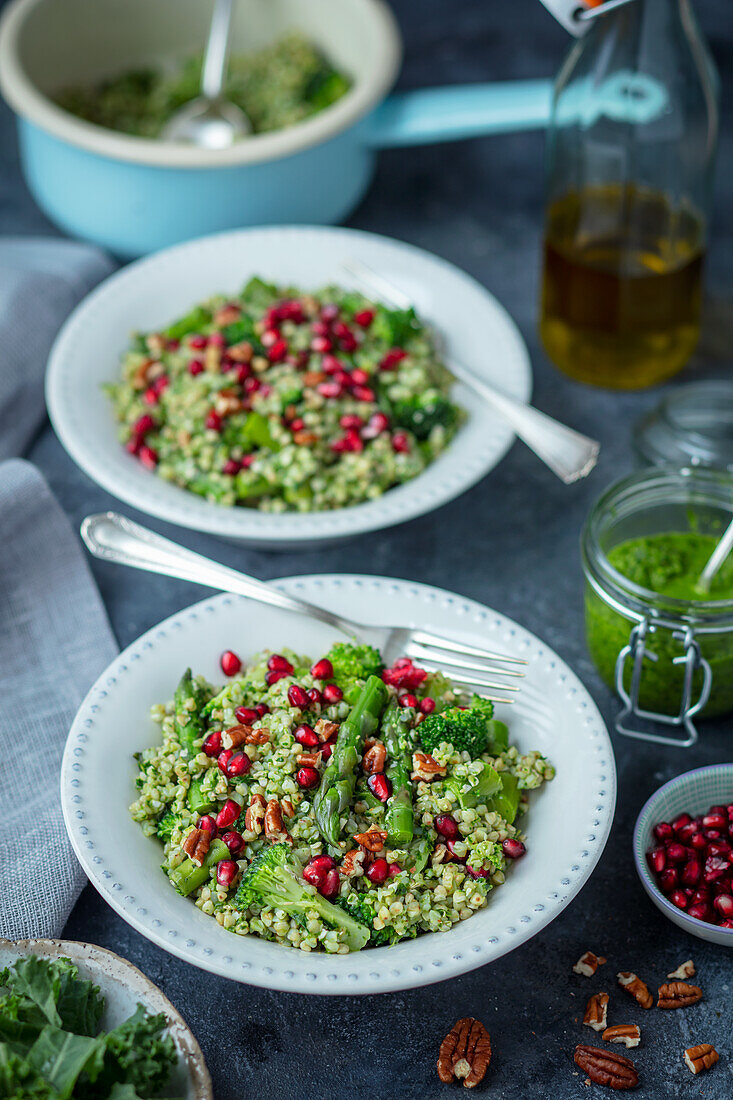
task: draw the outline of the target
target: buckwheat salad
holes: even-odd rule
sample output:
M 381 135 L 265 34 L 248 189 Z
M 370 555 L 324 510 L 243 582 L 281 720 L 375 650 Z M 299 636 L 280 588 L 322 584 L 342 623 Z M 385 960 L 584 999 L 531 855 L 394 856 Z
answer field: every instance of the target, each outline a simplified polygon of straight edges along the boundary
M 232 650 L 222 654 L 221 664 L 228 681 L 221 689 L 186 670 L 170 703 L 153 708 L 153 718 L 161 725 L 163 741 L 139 754 L 138 796 L 130 811 L 147 835 L 162 842 L 162 869 L 175 889 L 229 931 L 242 935 L 254 935 L 302 950 L 343 954 L 448 929 L 487 906 L 490 892 L 504 883 L 507 868 L 526 851 L 520 820 L 527 807 L 528 792 L 554 777 L 554 768 L 540 752 L 520 753 L 487 699 L 462 696 L 442 674 L 429 673 L 404 658 L 385 668 L 380 654 L 370 646 L 339 643 L 315 663 L 288 650 L 257 654 L 246 668 Z
M 446 448 L 464 416 L 449 397 L 453 379 L 438 355 L 431 334 L 413 310 L 395 310 L 334 286 L 312 294 L 252 278 L 237 298 L 213 297 L 161 331 L 135 336 L 122 361 L 122 380 L 106 388 L 119 421 L 121 442 L 142 464 L 162 478 L 220 505 L 244 506 L 269 512 L 333 510 L 378 498 L 390 488 L 415 478 Z

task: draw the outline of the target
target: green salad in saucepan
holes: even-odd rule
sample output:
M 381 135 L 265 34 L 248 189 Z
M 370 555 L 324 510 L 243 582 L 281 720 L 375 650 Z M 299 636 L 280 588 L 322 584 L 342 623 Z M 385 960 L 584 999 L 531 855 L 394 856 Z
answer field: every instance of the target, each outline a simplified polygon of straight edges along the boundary
M 485 907 L 491 891 L 503 883 L 508 865 L 526 853 L 520 822 L 530 791 L 555 775 L 551 764 L 537 751 L 521 754 L 487 699 L 462 696 L 442 674 L 426 672 L 404 657 L 385 669 L 380 653 L 368 646 L 339 643 L 315 663 L 288 650 L 255 656 L 246 669 L 233 651 L 222 654 L 222 669 L 231 679 L 220 689 L 186 670 L 171 703 L 154 708 L 154 718 L 162 725 L 162 742 L 139 754 L 138 796 L 130 810 L 146 834 L 162 842 L 163 870 L 175 889 L 233 933 L 255 935 L 303 950 L 345 953 L 448 929 Z
M 141 463 L 162 478 L 218 504 L 246 506 L 268 512 L 331 510 L 375 499 L 421 473 L 448 444 L 462 421 L 462 412 L 449 398 L 453 379 L 438 354 L 431 334 L 413 310 L 392 310 L 353 291 L 330 286 L 314 294 L 252 278 L 236 298 L 213 297 L 161 331 L 135 336 L 122 362 L 122 380 L 108 387 L 120 425 L 121 442 Z

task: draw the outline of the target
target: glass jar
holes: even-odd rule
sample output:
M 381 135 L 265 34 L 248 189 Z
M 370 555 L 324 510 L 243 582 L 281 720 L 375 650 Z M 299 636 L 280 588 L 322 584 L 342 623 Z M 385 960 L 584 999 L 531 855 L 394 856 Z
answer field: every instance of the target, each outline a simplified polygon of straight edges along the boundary
M 699 337 L 702 274 L 718 127 L 718 79 L 689 0 L 636 0 L 604 13 L 601 6 L 588 33 L 574 44 L 556 82 L 546 152 L 547 201 L 540 334 L 549 357 L 565 374 L 588 383 L 620 389 L 644 388 L 676 374 L 689 359 Z
M 635 424 L 632 437 L 635 454 L 642 466 L 666 464 L 677 468 L 691 466 L 705 466 L 727 470 L 733 474 L 733 381 L 710 380 L 690 383 L 676 388 L 664 394 L 658 405 Z
M 618 732 L 664 743 L 690 745 L 698 739 L 693 716 L 713 717 L 733 711 L 733 599 L 676 599 L 632 582 L 611 565 L 608 554 L 622 543 L 658 534 L 691 533 L 719 537 L 730 522 L 733 505 L 733 477 L 723 471 L 682 469 L 676 470 L 661 467 L 641 470 L 613 484 L 594 504 L 580 537 L 585 580 L 585 625 L 588 650 L 603 680 L 618 692 L 625 705 L 617 721 Z M 683 735 L 670 737 L 648 732 L 639 719 L 682 727 Z

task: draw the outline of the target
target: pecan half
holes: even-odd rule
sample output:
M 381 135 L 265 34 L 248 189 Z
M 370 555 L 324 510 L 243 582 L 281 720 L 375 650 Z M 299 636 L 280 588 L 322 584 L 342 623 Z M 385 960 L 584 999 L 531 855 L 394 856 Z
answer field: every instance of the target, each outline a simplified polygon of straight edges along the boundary
M 702 999 L 702 990 L 698 987 L 682 981 L 673 981 L 662 985 L 659 989 L 657 1007 L 661 1009 L 673 1009 L 687 1007 L 696 1003 Z
M 633 997 L 642 1008 L 647 1009 L 651 1008 L 653 1004 L 653 998 L 646 985 L 634 972 L 619 972 L 617 976 L 619 984 L 623 988 Z
M 641 1034 L 639 1026 L 635 1024 L 629 1024 L 627 1025 L 617 1025 L 606 1028 L 603 1032 L 602 1039 L 607 1042 L 623 1043 L 628 1048 L 632 1048 L 639 1045 Z
M 380 830 L 376 825 L 372 825 L 365 833 L 354 835 L 353 839 L 361 846 L 371 852 L 375 852 L 384 847 L 388 834 L 386 830 Z
M 293 433 L 293 442 L 299 446 L 311 446 L 317 443 L 319 438 L 316 432 L 306 429 L 302 429 Z
M 362 848 L 356 848 L 349 851 L 343 856 L 340 867 L 341 874 L 347 877 L 357 877 L 364 873 L 363 866 L 366 855 L 366 850 Z
M 412 780 L 420 780 L 429 782 L 438 777 L 443 777 L 446 773 L 446 767 L 438 763 L 431 755 L 417 751 L 413 753 L 413 770 L 411 776 Z
M 150 382 L 156 377 L 163 373 L 164 368 L 158 361 L 149 358 L 142 361 L 132 374 L 131 383 L 134 389 L 139 390 L 145 389 Z
M 291 819 L 295 816 L 295 809 L 290 799 L 281 799 L 281 804 L 282 810 L 286 818 Z
M 222 417 L 227 417 L 239 411 L 243 408 L 243 404 L 241 400 L 233 391 L 227 390 L 221 390 L 214 400 L 214 407 L 216 412 Z
M 584 1015 L 583 1024 L 597 1031 L 604 1031 L 607 1026 L 607 1011 L 609 1000 L 609 995 L 604 992 L 592 995 L 588 1001 Z
M 607 960 L 602 956 L 598 956 L 588 949 L 573 966 L 573 972 L 586 977 L 592 977 L 595 973 L 599 966 L 605 964 Z
M 269 742 L 270 738 L 270 730 L 266 727 L 261 727 L 258 729 L 253 729 L 247 738 L 247 743 L 255 745 L 260 745 Z
M 600 1048 L 578 1044 L 575 1049 L 574 1062 L 585 1072 L 593 1083 L 619 1090 L 635 1088 L 639 1082 L 639 1077 L 633 1062 L 625 1056 Z
M 264 727 L 256 730 L 249 726 L 245 725 L 236 725 L 225 730 L 222 734 L 222 744 L 224 748 L 237 748 L 246 744 L 252 744 L 257 745 L 267 743 L 270 739 L 270 730 Z
M 277 799 L 270 799 L 267 803 L 264 815 L 264 830 L 266 838 L 274 843 L 285 841 L 292 844 L 292 839 L 284 825 L 281 806 Z
M 218 372 L 221 363 L 222 355 L 222 348 L 216 344 L 208 343 L 204 352 L 204 363 L 206 371 L 210 373 L 214 373 Z
M 198 866 L 202 866 L 209 849 L 211 841 L 211 833 L 205 829 L 193 829 L 186 838 L 182 846 L 183 851 L 189 856 L 192 862 Z
M 303 384 L 307 387 L 313 387 L 325 381 L 327 376 L 324 372 L 318 371 L 305 371 L 302 377 Z
M 380 741 L 375 741 L 367 749 L 364 754 L 362 761 L 362 769 L 367 774 L 375 774 L 383 771 L 386 758 L 386 746 Z
M 339 727 L 338 723 L 321 718 L 316 723 L 314 729 L 320 741 L 325 742 L 329 740 L 333 735 L 337 733 Z
M 322 753 L 318 750 L 317 752 L 307 753 L 300 753 L 296 758 L 298 764 L 302 766 L 308 766 L 316 768 L 320 766 L 322 758 Z
M 253 794 L 248 808 L 245 814 L 245 828 L 256 835 L 259 835 L 262 831 L 266 806 L 266 802 L 264 798 L 260 793 Z
M 685 1050 L 683 1057 L 686 1064 L 693 1074 L 697 1074 L 710 1068 L 719 1061 L 719 1055 L 713 1046 L 709 1044 L 702 1044 Z
M 254 355 L 251 360 L 252 369 L 257 373 L 263 373 L 270 365 L 269 361 L 266 356 Z
M 239 363 L 249 363 L 253 357 L 254 349 L 252 344 L 246 340 L 231 346 L 227 350 L 227 357 L 232 360 Z
M 458 1020 L 441 1044 L 437 1064 L 438 1076 L 445 1083 L 463 1079 L 464 1088 L 473 1088 L 482 1080 L 489 1066 L 492 1052 L 489 1033 L 481 1022 L 471 1016 Z
M 692 959 L 690 959 L 683 963 L 675 970 L 667 975 L 667 979 L 686 981 L 695 975 L 696 971 L 695 965 Z
M 239 319 L 241 315 L 241 308 L 236 304 L 232 303 L 228 303 L 215 311 L 213 319 L 216 326 L 225 326 L 230 324 Z

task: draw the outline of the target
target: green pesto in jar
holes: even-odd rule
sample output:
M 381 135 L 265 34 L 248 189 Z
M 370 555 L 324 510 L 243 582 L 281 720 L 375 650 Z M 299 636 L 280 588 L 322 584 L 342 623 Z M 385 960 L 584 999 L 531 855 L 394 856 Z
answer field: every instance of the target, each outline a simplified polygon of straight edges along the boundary
M 629 540 L 614 547 L 607 555 L 610 565 L 629 581 L 663 598 L 686 601 L 685 615 L 694 617 L 696 602 L 733 600 L 733 556 L 724 563 L 706 596 L 697 589 L 697 582 L 717 542 L 714 536 L 689 531 L 663 533 Z M 674 637 L 671 630 L 660 628 L 648 636 L 646 648 L 657 657 L 657 662 L 645 661 L 639 697 L 642 709 L 673 715 L 679 712 L 685 667 L 673 664 L 674 658 L 685 656 L 682 640 Z M 615 687 L 615 666 L 619 652 L 628 642 L 633 622 L 613 609 L 588 585 L 586 592 L 586 632 L 589 651 L 602 677 L 611 687 Z M 703 654 L 711 665 L 713 682 L 710 699 L 703 712 L 707 718 L 733 711 L 733 633 L 696 634 Z M 699 693 L 703 674 L 698 671 L 693 680 L 693 702 Z M 631 661 L 627 664 L 625 687 L 630 688 Z

